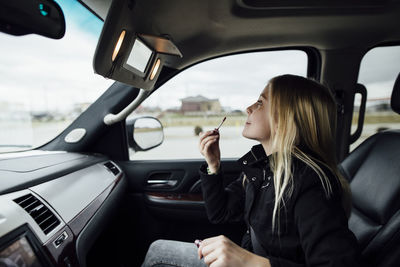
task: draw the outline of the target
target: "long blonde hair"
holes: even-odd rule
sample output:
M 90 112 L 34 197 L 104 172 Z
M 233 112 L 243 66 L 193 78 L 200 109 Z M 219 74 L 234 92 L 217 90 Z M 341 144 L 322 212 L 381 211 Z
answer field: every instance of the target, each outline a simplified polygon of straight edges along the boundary
M 294 190 L 292 163 L 293 156 L 304 162 L 318 174 L 328 199 L 332 194 L 332 187 L 326 174 L 319 166 L 325 166 L 336 176 L 345 191 L 341 200 L 347 215 L 349 218 L 351 203 L 350 189 L 348 183 L 342 176 L 337 167 L 335 144 L 336 122 L 336 105 L 333 97 L 327 88 L 312 80 L 294 75 L 282 75 L 271 79 L 269 83 L 270 115 L 272 151 L 276 152 L 270 156 L 270 167 L 274 174 L 275 194 L 275 202 L 273 211 L 272 226 L 273 233 L 276 226 L 276 220 L 278 220 L 278 234 L 280 230 L 280 211 L 282 206 L 286 208 L 285 197 L 290 198 Z M 302 151 L 301 147 L 306 147 L 315 157 Z

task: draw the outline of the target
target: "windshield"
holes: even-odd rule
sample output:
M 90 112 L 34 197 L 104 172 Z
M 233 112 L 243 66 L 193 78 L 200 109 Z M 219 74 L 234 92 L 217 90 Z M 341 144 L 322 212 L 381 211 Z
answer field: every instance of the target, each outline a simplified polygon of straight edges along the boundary
M 103 23 L 102 21 L 91 13 L 77 1 L 69 0 L 57 1 L 64 13 L 66 22 L 66 32 L 64 37 L 59 40 L 49 39 L 38 35 L 14 36 L 5 34 L 0 32 L 0 127 L 0 152 L 23 150 L 42 145 L 57 136 L 111 85 L 112 81 L 95 74 L 92 65 L 92 60 Z

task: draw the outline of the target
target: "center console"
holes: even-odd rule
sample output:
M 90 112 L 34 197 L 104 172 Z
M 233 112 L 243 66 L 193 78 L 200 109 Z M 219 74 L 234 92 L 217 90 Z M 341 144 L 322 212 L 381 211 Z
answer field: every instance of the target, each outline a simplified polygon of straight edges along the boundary
M 50 262 L 46 257 L 44 252 L 42 250 L 39 242 L 30 229 L 27 224 L 25 224 L 0 239 L 0 266 L 3 267 L 20 267 L 18 266 L 35 267 L 50 266 Z

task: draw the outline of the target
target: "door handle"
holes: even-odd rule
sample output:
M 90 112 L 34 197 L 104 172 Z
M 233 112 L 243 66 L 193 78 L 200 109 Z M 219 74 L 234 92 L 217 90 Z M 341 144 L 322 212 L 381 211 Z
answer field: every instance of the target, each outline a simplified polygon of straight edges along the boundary
M 146 194 L 147 200 L 154 205 L 161 205 L 166 207 L 171 205 L 183 207 L 199 207 L 204 208 L 204 200 L 202 194 L 179 194 L 173 193 L 153 192 L 149 192 L 147 193 Z
M 167 188 L 174 187 L 176 185 L 178 181 L 176 180 L 148 180 L 147 182 L 147 186 L 153 188 Z

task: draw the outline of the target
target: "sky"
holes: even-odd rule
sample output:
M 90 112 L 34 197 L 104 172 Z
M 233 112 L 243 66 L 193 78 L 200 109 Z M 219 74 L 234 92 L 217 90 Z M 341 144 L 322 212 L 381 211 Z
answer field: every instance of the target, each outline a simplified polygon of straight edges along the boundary
M 286 73 L 306 76 L 307 58 L 303 51 L 292 51 L 274 51 L 243 54 L 216 59 L 201 63 L 183 72 L 169 81 L 154 93 L 145 103 L 150 106 L 159 106 L 163 107 L 180 105 L 179 99 L 200 94 L 209 98 L 218 98 L 223 106 L 244 110 L 246 106 L 256 99 L 271 77 Z M 368 99 L 383 98 L 390 98 L 395 79 L 400 71 L 400 46 L 394 47 L 377 48 L 368 52 L 362 60 L 358 81 L 366 86 L 368 91 Z
M 74 0 L 58 1 L 62 7 L 66 18 L 66 36 L 60 40 L 54 40 L 35 35 L 17 37 L 0 33 L 0 75 L 1 79 L 0 90 L 0 103 L 12 103 L 27 110 L 38 111 L 58 111 L 63 112 L 71 109 L 77 103 L 86 103 L 95 101 L 113 82 L 94 73 L 92 63 L 97 41 L 101 31 L 102 22 L 83 8 Z M 306 56 L 304 52 L 298 51 L 281 51 L 277 52 L 266 52 L 224 57 L 199 64 L 185 71 L 168 82 L 143 103 L 146 106 L 159 106 L 165 109 L 179 106 L 182 98 L 200 94 L 209 98 L 218 98 L 223 106 L 242 110 L 256 99 L 271 77 L 285 73 L 291 73 L 305 76 L 306 72 Z M 391 48 L 377 48 L 368 53 L 363 60 L 361 69 L 359 81 L 366 84 L 370 98 L 390 97 L 395 77 L 399 74 L 400 46 Z
M 92 102 L 104 92 L 113 82 L 93 73 L 92 60 L 103 23 L 97 18 L 86 10 L 76 0 L 60 0 L 66 21 L 66 35 L 60 40 L 55 40 L 32 34 L 23 36 L 14 36 L 0 33 L 0 76 L 2 81 L 0 85 L 0 103 L 9 102 L 16 103 L 19 107 L 23 106 L 26 110 L 41 111 L 51 110 L 64 111 L 69 109 L 76 103 Z
M 400 72 L 400 46 L 395 46 L 391 47 L 380 47 L 370 50 L 364 57 L 362 61 L 358 81 L 366 86 L 368 93 L 368 99 L 375 98 L 390 97 L 396 77 Z
M 275 52 L 266 52 L 248 53 L 214 59 L 194 66 L 181 73 L 169 81 L 155 92 L 150 98 L 145 101 L 148 106 L 175 107 L 180 105 L 180 99 L 189 96 L 195 96 L 200 94 L 208 98 L 218 98 L 222 106 L 228 106 L 233 109 L 239 109 L 244 110 L 246 106 L 256 100 L 265 86 L 271 78 L 279 74 L 290 73 L 305 76 L 307 68 L 307 55 L 301 51 L 279 51 Z M 166 103 L 165 99 L 170 99 Z

